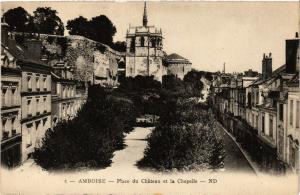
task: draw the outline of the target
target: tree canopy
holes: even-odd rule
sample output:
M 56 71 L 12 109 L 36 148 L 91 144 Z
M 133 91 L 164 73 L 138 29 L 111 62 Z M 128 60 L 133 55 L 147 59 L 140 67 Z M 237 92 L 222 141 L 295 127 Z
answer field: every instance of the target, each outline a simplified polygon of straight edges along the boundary
M 89 29 L 88 30 L 89 24 L 89 22 L 86 17 L 80 16 L 79 17 L 72 20 L 68 20 L 66 28 L 69 30 L 69 34 L 72 35 L 76 35 L 85 36 L 87 37 Z
M 69 34 L 74 35 L 79 35 L 84 36 L 95 41 L 111 46 L 113 43 L 113 37 L 117 31 L 116 28 L 110 20 L 111 19 L 107 18 L 104 14 L 99 16 L 94 17 L 90 20 L 86 19 L 86 18 L 81 16 L 72 20 L 68 20 L 66 28 L 69 30 Z
M 49 7 L 38 7 L 34 12 L 33 20 L 37 30 L 39 33 L 48 34 L 63 35 L 64 33 L 64 25 L 60 18 L 57 15 L 57 11 L 55 10 L 53 10 Z
M 124 52 L 126 51 L 126 42 L 124 41 L 120 42 L 122 41 L 118 41 L 116 42 L 112 45 L 112 48 L 117 51 Z
M 32 17 L 25 9 L 21 7 L 17 7 L 9 10 L 3 14 L 4 19 L 5 17 L 5 22 L 9 24 L 9 28 L 11 31 L 26 32 L 30 32 L 34 29 L 30 29 L 31 26 L 32 28 Z
M 58 11 L 54 10 L 49 7 L 38 7 L 34 12 L 33 16 L 28 13 L 25 9 L 21 7 L 17 7 L 9 10 L 3 14 L 5 21 L 9 24 L 10 28 L 10 30 L 19 32 L 36 33 L 63 35 L 64 33 L 64 25 L 60 18 L 58 16 Z

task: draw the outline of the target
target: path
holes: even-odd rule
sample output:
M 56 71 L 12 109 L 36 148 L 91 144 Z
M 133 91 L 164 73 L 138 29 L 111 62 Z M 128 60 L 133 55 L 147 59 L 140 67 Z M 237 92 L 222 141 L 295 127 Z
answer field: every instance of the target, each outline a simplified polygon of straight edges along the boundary
M 248 161 L 244 155 L 241 151 L 241 150 L 235 142 L 221 126 L 220 124 L 220 128 L 218 128 L 219 131 L 222 137 L 226 153 L 226 156 L 224 162 L 225 167 L 224 167 L 226 171 L 231 172 L 243 172 L 248 173 L 255 174 L 255 172 Z

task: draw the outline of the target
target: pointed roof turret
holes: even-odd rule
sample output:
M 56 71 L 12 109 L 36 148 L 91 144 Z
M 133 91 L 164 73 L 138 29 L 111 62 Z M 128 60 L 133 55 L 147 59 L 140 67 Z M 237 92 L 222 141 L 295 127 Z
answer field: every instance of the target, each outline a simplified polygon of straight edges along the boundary
M 147 17 L 147 11 L 146 2 L 144 2 L 144 8 L 143 21 L 143 26 L 145 26 L 146 27 L 148 22 Z

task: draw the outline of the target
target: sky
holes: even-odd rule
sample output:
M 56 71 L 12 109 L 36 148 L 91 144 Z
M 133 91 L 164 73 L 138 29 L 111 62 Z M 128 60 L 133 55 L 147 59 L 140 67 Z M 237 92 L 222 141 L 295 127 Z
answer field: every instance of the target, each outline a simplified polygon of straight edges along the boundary
M 300 7 L 298 2 L 183 2 L 152 2 L 147 2 L 148 25 L 153 25 L 162 29 L 163 37 L 163 49 L 169 54 L 176 53 L 186 58 L 192 62 L 192 67 L 199 70 L 216 71 L 223 69 L 223 62 L 226 66 L 226 72 L 242 72 L 246 70 L 251 69 L 261 72 L 261 61 L 264 53 L 272 53 L 273 61 L 273 70 L 277 68 L 285 63 L 285 40 L 294 38 L 295 32 L 299 31 L 299 15 Z M 113 41 L 125 41 L 126 32 L 129 26 L 138 26 L 142 25 L 143 8 L 144 2 L 97 2 L 92 2 L 2 2 L 2 9 L 6 10 L 20 6 L 32 14 L 37 7 L 50 7 L 58 11 L 58 15 L 66 26 L 68 20 L 73 19 L 81 15 L 89 19 L 99 15 L 106 15 L 118 29 Z

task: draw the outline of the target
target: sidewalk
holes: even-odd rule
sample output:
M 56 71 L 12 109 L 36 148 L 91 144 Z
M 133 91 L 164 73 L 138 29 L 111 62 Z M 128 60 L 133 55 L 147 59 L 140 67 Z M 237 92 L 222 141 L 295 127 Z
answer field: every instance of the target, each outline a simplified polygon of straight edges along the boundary
M 236 140 L 236 138 L 229 132 L 218 122 L 218 124 L 231 138 L 240 150 L 241 152 L 247 160 L 251 167 L 254 171 L 255 173 L 258 177 L 262 176 L 262 174 L 259 168 L 259 166 L 256 162 L 252 160 L 250 154 L 245 150 L 243 148 Z

